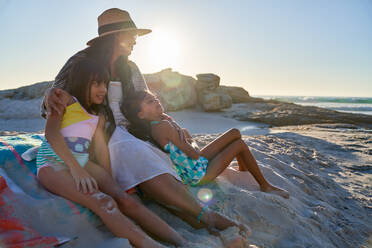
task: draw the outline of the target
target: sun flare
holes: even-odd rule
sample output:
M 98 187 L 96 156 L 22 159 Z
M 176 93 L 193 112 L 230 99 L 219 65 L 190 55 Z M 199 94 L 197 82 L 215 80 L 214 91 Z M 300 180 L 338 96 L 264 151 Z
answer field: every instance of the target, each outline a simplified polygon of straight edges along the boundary
M 174 33 L 168 32 L 165 30 L 154 30 L 153 35 L 149 41 L 148 46 L 148 51 L 147 55 L 151 60 L 155 67 L 159 69 L 162 69 L 175 66 L 179 60 L 181 56 L 181 50 L 180 43 L 177 37 Z

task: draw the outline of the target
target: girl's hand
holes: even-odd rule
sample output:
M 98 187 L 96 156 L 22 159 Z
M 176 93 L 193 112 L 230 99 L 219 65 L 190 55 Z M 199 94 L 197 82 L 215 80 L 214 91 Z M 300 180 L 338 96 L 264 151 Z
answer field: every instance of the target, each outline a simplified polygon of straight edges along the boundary
M 183 133 L 183 129 L 179 126 L 177 122 L 175 122 L 173 118 L 168 115 L 164 113 L 162 115 L 162 119 L 164 120 L 168 120 L 177 131 L 180 139 L 183 142 L 187 142 L 187 138 L 184 132 Z
M 81 192 L 81 191 L 85 194 L 90 193 L 90 194 L 94 193 L 98 191 L 98 186 L 96 180 L 84 169 L 79 166 L 79 167 L 70 168 L 70 171 L 72 176 L 74 180 L 78 191 Z
M 178 123 L 172 120 L 170 122 L 173 127 L 177 130 L 179 137 L 182 142 L 187 142 L 187 137 L 183 130 L 178 124 Z

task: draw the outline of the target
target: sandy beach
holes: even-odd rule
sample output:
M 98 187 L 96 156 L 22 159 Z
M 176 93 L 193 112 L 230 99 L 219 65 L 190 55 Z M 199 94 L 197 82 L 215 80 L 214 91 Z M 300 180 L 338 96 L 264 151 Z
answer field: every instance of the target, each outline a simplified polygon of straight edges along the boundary
M 237 172 L 236 162 L 232 162 L 229 168 L 217 179 L 216 183 L 202 187 L 190 188 L 193 194 L 203 200 L 202 194 L 209 194 L 208 203 L 214 209 L 234 219 L 249 225 L 252 229 L 252 235 L 247 239 L 250 243 L 262 247 L 370 247 L 372 231 L 371 219 L 372 215 L 372 130 L 349 124 L 319 124 L 268 128 L 270 125 L 239 121 L 225 117 L 227 112 L 213 113 L 206 113 L 196 109 L 169 113 L 182 125 L 189 129 L 200 146 L 205 145 L 220 133 L 230 128 L 238 128 L 242 133 L 245 140 L 258 162 L 266 178 L 274 184 L 288 190 L 291 195 L 290 199 L 284 199 L 278 196 L 260 192 L 252 176 L 247 172 Z M 77 219 L 68 219 L 62 226 L 51 225 L 49 217 L 56 211 L 35 202 L 33 208 L 46 212 L 45 218 L 37 221 L 35 225 L 39 232 L 48 235 L 57 235 L 63 237 L 79 237 L 61 247 L 100 247 L 130 247 L 126 240 L 115 238 L 103 227 L 96 228 L 81 217 Z M 196 230 L 168 212 L 157 204 L 146 202 L 148 206 L 163 218 L 187 239 L 192 240 L 189 247 L 222 247 L 220 240 L 208 234 L 207 230 Z M 26 108 L 13 101 L 13 106 L 19 107 L 17 112 L 8 113 L 8 118 L 0 121 L 1 135 L 35 132 L 42 131 L 44 122 L 41 118 L 17 119 L 15 115 L 20 115 L 22 111 L 38 111 L 38 104 L 32 101 L 32 110 Z M 64 226 L 74 224 L 74 228 L 67 230 Z M 228 232 L 236 232 L 232 227 Z
M 372 248 L 372 1 L 192 1 L 4 1 L 0 1 L 0 19 L 2 24 L 0 79 L 0 248 L 115 248 L 148 247 L 152 237 L 162 247 L 177 247 L 163 242 L 182 243 L 182 239 L 120 192 L 128 192 L 176 230 L 187 241 L 186 248 Z M 111 138 L 113 126 L 127 123 L 121 113 L 132 121 L 133 133 L 146 139 L 150 136 L 159 143 L 157 148 L 135 139 L 119 127 Z M 191 148 L 185 141 L 192 141 L 186 131 L 180 141 L 174 137 L 182 129 L 160 122 L 167 117 L 162 113 L 170 114 L 181 127 L 187 129 L 201 150 Z M 228 222 L 208 212 L 208 208 L 241 224 L 219 231 L 211 227 L 225 228 Z M 46 136 L 44 117 L 65 104 L 63 116 L 49 118 Z M 119 211 L 135 219 L 146 233 L 141 236 Z M 196 229 L 186 222 L 191 213 L 195 219 L 211 228 Z M 197 180 L 204 185 L 180 187 L 173 180 Z M 90 161 L 103 166 L 118 182 L 117 188 L 107 175 Z M 232 128 L 228 134 L 205 150 L 201 149 Z M 185 160 L 179 149 L 194 158 L 199 157 L 198 162 Z M 92 192 L 91 196 L 77 194 L 74 188 L 86 193 L 97 187 L 99 192 Z M 201 205 L 187 197 L 188 191 Z M 171 151 L 167 155 L 158 146 Z M 252 233 L 245 231 L 243 225 L 248 226 Z M 53 166 L 39 170 L 44 164 Z M 106 142 L 111 145 L 107 155 Z M 264 177 L 259 173 L 255 160 Z M 231 161 L 232 154 L 238 158 Z

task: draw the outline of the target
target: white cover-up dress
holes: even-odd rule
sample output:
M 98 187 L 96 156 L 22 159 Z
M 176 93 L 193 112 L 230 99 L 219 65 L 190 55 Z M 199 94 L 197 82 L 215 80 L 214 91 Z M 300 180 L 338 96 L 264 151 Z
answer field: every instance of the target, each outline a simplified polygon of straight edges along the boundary
M 115 179 L 124 191 L 132 188 L 143 182 L 147 181 L 159 175 L 168 173 L 177 179 L 181 181 L 173 167 L 173 165 L 168 155 L 148 142 L 143 141 L 135 137 L 128 132 L 124 126 L 127 121 L 120 111 L 120 106 L 122 97 L 121 82 L 110 82 L 108 90 L 108 94 L 109 104 L 115 118 L 116 128 L 108 144 L 110 154 L 112 174 Z M 143 90 L 148 88 L 143 77 L 138 68 L 131 60 L 129 63 L 132 73 L 132 79 L 135 90 Z

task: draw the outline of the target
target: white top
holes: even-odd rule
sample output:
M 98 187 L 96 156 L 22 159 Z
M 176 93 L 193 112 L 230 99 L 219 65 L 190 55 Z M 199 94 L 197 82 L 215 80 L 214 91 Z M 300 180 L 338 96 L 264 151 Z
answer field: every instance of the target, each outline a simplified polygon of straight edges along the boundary
M 145 142 L 131 135 L 121 123 L 125 123 L 126 119 L 122 114 L 120 110 L 120 106 L 122 95 L 121 86 L 121 82 L 110 82 L 108 90 L 108 94 L 109 104 L 114 116 L 117 126 L 108 144 L 110 154 L 112 173 L 114 178 L 119 184 L 123 190 L 127 190 L 141 183 L 151 179 L 159 175 L 169 173 L 177 179 L 181 181 L 181 180 L 173 168 L 173 165 L 167 154 L 162 151 L 148 142 Z M 131 65 L 133 80 L 135 90 L 147 89 L 147 86 L 136 65 L 132 61 Z

